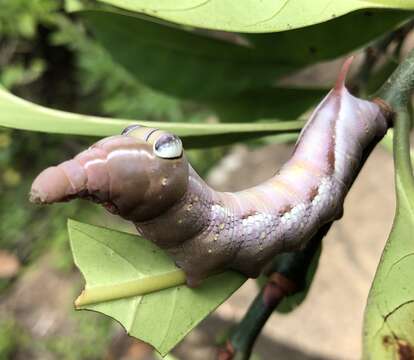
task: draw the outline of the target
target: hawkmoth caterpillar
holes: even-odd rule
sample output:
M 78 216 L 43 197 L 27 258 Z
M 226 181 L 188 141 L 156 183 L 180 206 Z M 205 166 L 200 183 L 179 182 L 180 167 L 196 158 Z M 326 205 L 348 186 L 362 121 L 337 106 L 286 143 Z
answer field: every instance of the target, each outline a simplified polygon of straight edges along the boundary
M 383 102 L 362 100 L 350 94 L 344 85 L 351 59 L 345 62 L 334 87 L 316 108 L 302 130 L 291 157 L 274 177 L 254 187 L 235 193 L 215 191 L 205 183 L 187 161 L 180 139 L 173 134 L 160 130 L 133 125 L 125 129 L 122 134 L 102 139 L 70 160 L 44 170 L 33 182 L 30 201 L 45 204 L 79 198 L 89 199 L 101 204 L 111 212 L 133 222 L 141 235 L 165 249 L 185 272 L 189 286 L 196 286 L 203 279 L 213 273 L 230 268 L 241 272 L 250 277 L 257 277 L 266 263 L 278 253 L 300 249 L 324 225 L 341 217 L 345 196 L 357 175 L 364 159 L 373 147 L 385 134 L 391 123 L 391 113 Z

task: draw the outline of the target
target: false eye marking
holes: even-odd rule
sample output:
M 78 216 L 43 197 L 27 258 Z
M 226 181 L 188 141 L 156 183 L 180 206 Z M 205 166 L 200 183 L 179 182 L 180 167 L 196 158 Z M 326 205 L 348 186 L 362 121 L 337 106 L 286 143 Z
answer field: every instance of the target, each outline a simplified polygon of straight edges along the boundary
M 127 135 L 134 130 L 142 126 L 139 125 L 137 124 L 133 124 L 128 126 L 121 132 L 121 135 Z
M 181 140 L 175 135 L 171 134 L 164 134 L 156 140 L 153 146 L 153 150 L 155 155 L 161 158 L 171 159 L 181 157 L 183 152 L 183 148 Z

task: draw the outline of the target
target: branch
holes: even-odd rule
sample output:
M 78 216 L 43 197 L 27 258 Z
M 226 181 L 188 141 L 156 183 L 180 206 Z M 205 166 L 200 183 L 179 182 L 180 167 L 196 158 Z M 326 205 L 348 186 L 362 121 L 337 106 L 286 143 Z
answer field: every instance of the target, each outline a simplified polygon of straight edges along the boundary
M 396 182 L 401 184 L 401 188 L 411 192 L 411 194 L 414 194 L 414 180 L 412 164 L 410 153 L 410 113 L 407 106 L 405 109 L 401 108 L 397 113 L 395 119 L 395 132 L 393 141 L 394 155 L 394 160 L 396 172 Z M 400 193 L 397 187 L 397 197 L 400 202 Z
M 360 93 L 361 91 L 365 93 L 367 85 L 372 74 L 372 71 L 375 65 L 378 61 L 387 51 L 389 47 L 393 42 L 397 42 L 394 53 L 397 58 L 400 52 L 402 44 L 408 34 L 410 33 L 414 26 L 414 20 L 411 20 L 402 26 L 394 31 L 388 33 L 381 37 L 366 48 L 364 52 L 365 54 L 364 59 L 355 77 L 353 86 L 352 88 L 353 92 Z
M 224 348 L 218 350 L 218 360 L 247 360 L 250 356 L 255 342 L 263 327 L 270 316 L 280 303 L 285 297 L 301 292 L 306 288 L 305 279 L 311 263 L 332 223 L 329 223 L 320 229 L 317 234 L 313 237 L 304 250 L 296 252 L 281 254 L 275 258 L 268 271 L 268 278 L 267 282 L 253 301 L 244 317 L 232 332 L 231 335 Z
M 376 95 L 376 97 L 381 99 L 387 103 L 394 112 L 397 112 L 401 110 L 405 111 L 409 102 L 409 96 L 414 85 L 414 50 L 412 50 L 401 64 L 397 68 L 391 76 L 380 89 Z
M 405 188 L 414 189 L 414 185 L 412 165 L 410 154 L 409 136 L 411 124 L 410 120 L 411 110 L 410 97 L 414 84 L 414 48 L 378 92 L 377 97 L 386 103 L 392 110 L 396 114 L 394 123 L 395 123 L 393 144 L 394 150 L 394 159 L 395 165 L 399 170 L 397 174 L 397 180 L 401 179 Z

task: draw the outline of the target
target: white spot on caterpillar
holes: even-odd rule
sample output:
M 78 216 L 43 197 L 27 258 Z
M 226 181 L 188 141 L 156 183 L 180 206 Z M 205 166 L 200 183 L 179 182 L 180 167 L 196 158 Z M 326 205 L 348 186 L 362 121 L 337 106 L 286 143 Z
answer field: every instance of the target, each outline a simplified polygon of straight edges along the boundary
M 148 157 L 149 157 L 149 154 L 145 151 L 138 149 L 118 149 L 110 152 L 105 159 L 93 159 L 88 161 L 84 164 L 84 168 L 87 169 L 91 166 L 94 165 L 98 164 L 102 164 L 115 157 L 122 156 L 137 156 L 144 155 Z
M 144 155 L 148 157 L 150 157 L 150 156 L 147 151 L 144 151 L 140 149 L 118 149 L 110 152 L 107 157 L 108 160 L 119 156 L 139 156 Z
M 212 220 L 218 219 L 222 219 L 225 215 L 225 211 L 222 206 L 215 204 L 211 207 L 212 216 Z
M 92 159 L 94 160 L 90 160 L 85 163 L 84 166 L 85 169 L 89 169 L 87 168 L 92 165 L 101 164 L 106 162 L 106 159 Z

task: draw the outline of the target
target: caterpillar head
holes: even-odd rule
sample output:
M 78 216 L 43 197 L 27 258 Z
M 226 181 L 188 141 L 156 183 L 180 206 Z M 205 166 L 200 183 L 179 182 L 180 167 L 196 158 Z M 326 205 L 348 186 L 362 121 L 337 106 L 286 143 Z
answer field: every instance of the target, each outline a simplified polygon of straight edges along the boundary
M 133 125 L 128 127 L 119 135 L 102 139 L 70 160 L 49 168 L 40 173 L 33 183 L 30 195 L 30 200 L 37 203 L 48 204 L 78 198 L 85 198 L 103 204 L 108 210 L 129 220 L 138 221 L 144 221 L 152 218 L 162 213 L 181 199 L 187 189 L 189 166 L 183 151 L 181 140 L 174 134 L 156 129 Z

